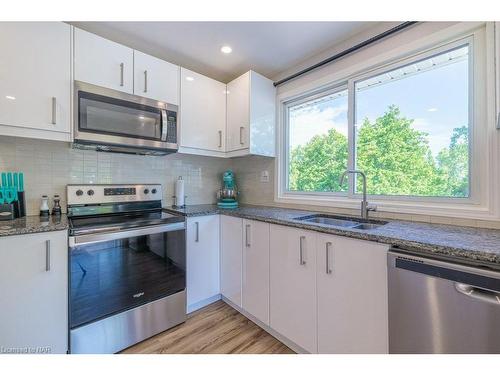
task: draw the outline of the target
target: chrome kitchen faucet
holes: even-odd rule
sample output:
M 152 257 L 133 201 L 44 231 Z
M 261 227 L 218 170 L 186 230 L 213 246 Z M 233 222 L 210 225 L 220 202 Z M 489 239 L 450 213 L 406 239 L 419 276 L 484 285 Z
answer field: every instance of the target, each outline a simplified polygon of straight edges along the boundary
M 361 217 L 364 219 L 368 219 L 369 210 L 370 211 L 376 211 L 376 206 L 368 204 L 367 199 L 366 177 L 365 173 L 359 170 L 346 170 L 342 175 L 340 179 L 340 185 L 342 185 L 345 179 L 345 177 L 349 174 L 354 174 L 352 175 L 359 174 L 361 177 L 362 175 L 363 193 L 362 191 L 363 197 L 361 203 Z

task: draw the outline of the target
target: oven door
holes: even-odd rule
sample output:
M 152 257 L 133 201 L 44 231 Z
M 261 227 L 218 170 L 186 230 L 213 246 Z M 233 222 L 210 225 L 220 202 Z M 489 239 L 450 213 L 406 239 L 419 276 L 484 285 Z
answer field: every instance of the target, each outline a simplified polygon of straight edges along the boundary
M 75 120 L 74 137 L 76 143 L 98 144 L 112 146 L 122 146 L 158 150 L 173 151 L 177 150 L 177 106 L 171 105 L 153 100 L 136 96 L 105 88 L 80 82 L 75 82 Z
M 186 280 L 185 223 L 181 222 L 140 228 L 124 231 L 90 233 L 70 237 L 70 329 L 74 329 L 110 316 L 185 290 Z

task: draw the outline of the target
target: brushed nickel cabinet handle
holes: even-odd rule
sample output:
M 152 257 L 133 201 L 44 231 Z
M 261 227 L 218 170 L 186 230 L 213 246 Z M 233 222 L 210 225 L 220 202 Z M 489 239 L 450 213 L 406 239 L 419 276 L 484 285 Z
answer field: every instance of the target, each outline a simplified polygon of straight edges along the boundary
M 144 93 L 148 92 L 147 91 L 148 81 L 148 74 L 146 69 L 144 72 Z
M 47 272 L 50 271 L 51 265 L 51 244 L 50 240 L 46 240 L 45 243 L 46 259 L 46 270 Z
M 124 63 L 120 63 L 120 86 L 124 87 Z
M 331 242 L 327 242 L 326 245 L 326 274 L 330 274 L 332 273 L 332 269 L 330 267 L 330 251 L 332 244 Z
M 195 234 L 195 242 L 199 242 L 199 222 L 195 222 L 196 231 Z
M 57 99 L 56 97 L 52 97 L 52 118 L 51 123 L 54 125 L 56 125 L 57 121 Z
M 245 238 L 245 243 L 246 247 L 250 247 L 251 245 L 249 235 L 250 230 L 251 226 L 252 225 L 248 224 L 244 227 L 246 227 Z
M 240 144 L 243 145 L 244 145 L 243 136 L 244 127 L 242 125 L 240 128 Z
M 299 253 L 299 264 L 301 265 L 305 265 L 306 263 L 306 261 L 304 259 L 304 244 L 306 237 L 304 236 L 300 236 Z
M 220 130 L 218 131 L 219 135 L 219 146 L 217 147 L 221 148 L 222 146 L 222 131 Z

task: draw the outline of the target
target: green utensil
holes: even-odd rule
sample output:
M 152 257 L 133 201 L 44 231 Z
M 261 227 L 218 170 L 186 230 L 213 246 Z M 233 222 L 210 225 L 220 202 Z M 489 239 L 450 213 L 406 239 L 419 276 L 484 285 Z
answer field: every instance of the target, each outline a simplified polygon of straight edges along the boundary
M 12 173 L 10 172 L 8 172 L 7 175 L 7 185 L 8 187 L 12 187 L 13 185 Z
M 4 188 L 2 187 L 0 187 L 0 205 L 3 204 L 4 204 Z
M 5 188 L 5 187 L 3 188 L 4 192 L 4 202 L 5 200 L 8 205 L 16 200 L 17 193 L 14 187 L 9 187 Z
M 2 172 L 1 174 L 2 186 L 5 187 L 7 186 L 7 176 L 5 172 Z
M 21 171 L 21 173 L 19 173 L 19 178 L 18 176 L 19 180 L 18 191 L 20 192 L 24 192 L 24 175 Z

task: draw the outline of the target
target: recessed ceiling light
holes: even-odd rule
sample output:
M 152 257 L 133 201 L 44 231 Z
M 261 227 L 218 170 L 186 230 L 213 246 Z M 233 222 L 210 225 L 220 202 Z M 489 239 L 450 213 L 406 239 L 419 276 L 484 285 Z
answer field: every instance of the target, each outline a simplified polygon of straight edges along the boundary
M 17 99 L 13 96 L 8 95 L 6 96 L 5 97 L 5 98 L 11 100 L 13 100 Z
M 188 81 L 194 81 L 194 78 L 190 76 L 187 76 L 186 79 Z
M 232 52 L 232 48 L 230 47 L 231 46 L 225 45 L 221 47 L 221 52 L 225 54 L 228 54 Z

